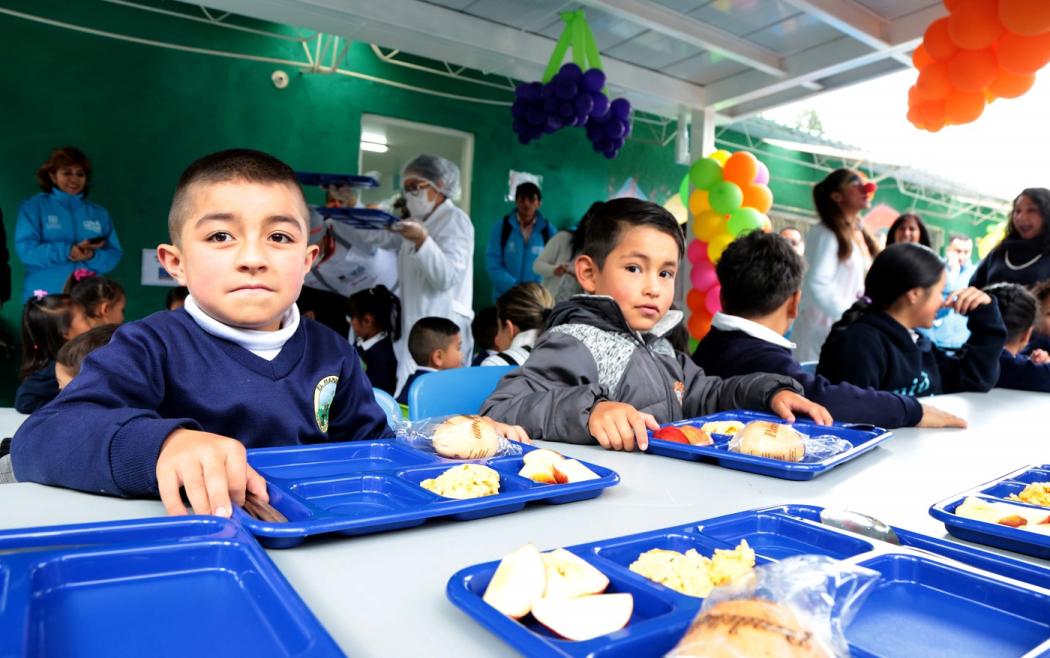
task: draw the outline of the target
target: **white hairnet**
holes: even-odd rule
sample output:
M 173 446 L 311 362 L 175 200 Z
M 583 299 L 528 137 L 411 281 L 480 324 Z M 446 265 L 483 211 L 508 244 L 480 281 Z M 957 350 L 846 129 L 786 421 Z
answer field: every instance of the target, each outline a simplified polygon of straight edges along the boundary
M 415 177 L 424 179 L 431 183 L 437 191 L 441 192 L 444 196 L 454 200 L 458 199 L 460 195 L 460 172 L 458 167 L 450 161 L 442 157 L 428 154 L 420 154 L 404 166 L 401 173 L 402 180 L 409 177 Z

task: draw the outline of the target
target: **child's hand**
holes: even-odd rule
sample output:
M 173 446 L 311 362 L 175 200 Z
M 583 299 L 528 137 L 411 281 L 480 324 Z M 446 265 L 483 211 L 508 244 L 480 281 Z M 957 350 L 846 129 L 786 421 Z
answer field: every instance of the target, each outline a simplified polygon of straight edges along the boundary
M 991 297 L 979 289 L 972 287 L 967 287 L 953 293 L 945 304 L 946 307 L 951 308 L 961 315 L 966 315 L 978 307 L 992 302 Z
M 180 496 L 180 487 L 184 487 L 194 513 L 229 517 L 232 513 L 231 499 L 237 505 L 244 505 L 246 490 L 250 491 L 263 501 L 268 502 L 265 480 L 247 464 L 245 447 L 238 440 L 211 433 L 178 428 L 169 435 L 162 446 L 156 469 L 159 493 L 168 513 L 174 515 L 186 515 L 187 511 Z
M 917 426 L 921 428 L 967 428 L 967 422 L 961 418 L 938 408 L 927 404 L 922 404 L 923 414 L 921 419 Z
M 1037 365 L 1041 365 L 1050 363 L 1050 353 L 1042 349 L 1035 349 L 1030 355 L 1030 360 Z
M 600 401 L 592 408 L 588 423 L 588 430 L 604 449 L 631 451 L 635 449 L 646 450 L 648 446 L 647 429 L 658 430 L 660 426 L 651 414 L 640 412 L 629 404 L 609 401 Z
M 482 419 L 492 425 L 499 435 L 507 439 L 531 445 L 531 441 L 524 428 L 518 425 L 510 425 L 498 422 L 487 416 L 483 416 Z
M 808 415 L 817 425 L 830 425 L 833 419 L 826 408 L 790 390 L 781 390 L 772 397 L 769 409 L 790 423 L 794 423 L 796 419 L 793 412 L 798 412 Z

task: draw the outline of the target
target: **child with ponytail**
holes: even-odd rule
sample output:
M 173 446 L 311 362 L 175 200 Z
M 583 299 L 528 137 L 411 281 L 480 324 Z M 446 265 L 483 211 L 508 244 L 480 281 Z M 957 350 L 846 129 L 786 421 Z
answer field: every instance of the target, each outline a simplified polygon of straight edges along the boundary
M 946 271 L 943 262 L 931 249 L 915 243 L 898 243 L 890 246 L 876 257 L 865 279 L 865 298 L 854 304 L 833 327 L 821 351 L 817 372 L 833 382 L 845 382 L 864 387 L 868 386 L 914 397 L 945 393 L 972 391 L 985 392 L 995 385 L 999 376 L 999 356 L 1006 339 L 1006 331 L 997 306 L 986 293 L 972 287 L 959 290 L 944 301 L 942 295 L 946 282 Z M 931 327 L 941 307 L 947 307 L 968 318 L 969 340 L 953 355 L 941 350 L 916 329 Z
M 46 291 L 36 290 L 27 302 L 24 310 L 22 324 L 22 359 L 19 376 L 21 381 L 15 395 L 15 407 L 18 412 L 28 414 L 32 413 L 56 397 L 60 391 L 55 372 L 55 357 L 64 343 L 90 329 L 83 307 L 66 294 L 49 295 Z
M 126 292 L 118 282 L 108 277 L 98 275 L 93 271 L 81 268 L 74 271 L 67 280 L 64 291 L 83 307 L 89 326 L 94 327 L 109 324 L 122 324 L 126 318 L 124 314 L 127 302 Z
M 1035 296 L 1021 285 L 1013 283 L 998 283 L 984 289 L 997 303 L 1005 325 L 1007 334 L 1006 342 L 1000 355 L 1000 372 L 997 387 L 1050 393 L 1050 364 L 1044 351 L 1037 350 L 1029 356 L 1019 354 L 1030 341 L 1038 315 L 1039 304 Z
M 366 373 L 373 387 L 381 389 L 393 395 L 396 389 L 397 375 L 397 361 L 392 344 L 401 338 L 401 301 L 382 284 L 350 295 L 347 304 L 347 314 L 356 339 L 357 350 L 364 364 Z

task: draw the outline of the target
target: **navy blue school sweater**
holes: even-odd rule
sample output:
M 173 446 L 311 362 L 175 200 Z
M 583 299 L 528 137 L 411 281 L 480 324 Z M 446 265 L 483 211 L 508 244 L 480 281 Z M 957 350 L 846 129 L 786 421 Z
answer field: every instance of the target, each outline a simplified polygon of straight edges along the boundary
M 26 420 L 12 439 L 12 463 L 17 479 L 121 496 L 157 495 L 156 464 L 163 441 L 177 428 L 200 430 L 235 438 L 250 448 L 389 436 L 384 412 L 378 407 L 353 346 L 332 330 L 305 318 L 275 359 L 268 361 L 229 341 L 208 334 L 182 309 L 172 312 L 161 312 L 121 327 L 108 344 L 87 356 L 78 375 L 54 401 Z
M 365 372 L 372 386 L 393 395 L 396 389 L 397 377 L 397 361 L 392 342 L 390 336 L 386 336 L 366 349 L 357 349 L 365 366 Z
M 890 428 L 916 425 L 922 417 L 922 405 L 913 398 L 871 388 L 863 388 L 847 383 L 833 384 L 824 377 L 805 372 L 788 348 L 771 343 L 738 330 L 723 330 L 712 327 L 692 355 L 693 361 L 710 375 L 724 378 L 761 372 L 783 375 L 793 378 L 803 386 L 805 397 L 826 407 L 837 421 L 864 423 Z
M 1020 354 L 1027 356 L 1036 350 L 1041 349 L 1050 353 L 1050 336 L 1037 333 L 1034 332 L 1028 344 L 1021 350 Z
M 996 387 L 1003 388 L 1041 392 L 1050 392 L 1050 364 L 1035 364 L 1027 357 L 1022 355 L 1014 356 L 1004 348 L 1000 354 L 1000 375 Z
M 967 325 L 971 333 L 968 341 L 951 356 L 934 345 L 926 335 L 920 334 L 915 341 L 905 327 L 885 313 L 871 312 L 864 315 L 844 330 L 831 335 L 822 348 L 817 373 L 834 383 L 847 382 L 863 387 L 871 387 L 915 397 L 937 394 L 969 391 L 984 392 L 990 390 L 999 379 L 999 355 L 1006 340 L 1006 332 L 996 303 L 981 305 L 970 313 Z
M 420 367 L 409 376 L 401 390 L 400 394 L 395 400 L 400 404 L 408 405 L 408 396 L 409 390 L 413 382 L 420 376 L 430 372 L 434 372 L 434 368 L 428 368 Z
M 52 360 L 44 367 L 30 374 L 21 382 L 16 391 L 14 406 L 19 413 L 31 414 L 55 398 L 59 392 L 59 388 L 55 373 L 55 361 Z

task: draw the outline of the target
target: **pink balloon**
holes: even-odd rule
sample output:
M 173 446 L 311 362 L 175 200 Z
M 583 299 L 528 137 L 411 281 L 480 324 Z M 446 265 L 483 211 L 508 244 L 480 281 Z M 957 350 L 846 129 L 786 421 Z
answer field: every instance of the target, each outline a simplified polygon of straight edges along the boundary
M 701 258 L 706 259 L 707 244 L 699 241 L 700 240 L 692 240 L 687 246 L 686 257 L 692 263 L 697 263 Z
M 705 267 L 714 270 L 714 265 L 710 260 L 708 253 L 708 243 L 707 243 L 696 240 L 692 244 L 696 244 L 699 251 L 699 255 L 696 258 L 690 257 L 690 262 L 692 262 L 695 267 Z
M 705 299 L 705 305 L 710 314 L 713 315 L 721 311 L 722 307 L 720 297 L 721 285 L 716 285 L 707 291 Z
M 757 164 L 757 171 L 754 179 L 754 183 L 762 185 L 767 185 L 770 178 L 770 174 L 766 165 L 760 161 Z
M 718 281 L 716 272 L 714 268 L 709 265 L 703 266 L 697 265 L 693 267 L 690 273 L 690 279 L 693 289 L 702 292 L 707 291 L 717 285 Z

